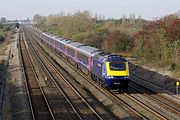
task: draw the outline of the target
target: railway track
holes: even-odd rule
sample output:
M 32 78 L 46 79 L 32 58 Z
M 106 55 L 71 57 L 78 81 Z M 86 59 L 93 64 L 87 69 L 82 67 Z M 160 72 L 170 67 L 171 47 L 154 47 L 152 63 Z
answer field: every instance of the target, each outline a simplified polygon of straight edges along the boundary
M 132 112 L 135 116 L 145 119 L 153 119 L 151 118 L 158 119 L 169 119 L 169 118 L 156 110 L 155 110 L 152 108 L 146 105 L 145 104 L 134 97 L 132 96 L 128 93 L 122 94 L 127 97 L 126 98 L 126 99 L 128 98 L 129 100 L 123 100 L 121 99 L 122 95 L 115 94 L 110 92 L 108 92 L 104 89 L 98 85 L 88 78 L 87 77 L 87 76 L 75 68 L 73 65 L 69 64 L 67 65 L 70 67 L 85 79 L 89 81 L 89 83 L 90 83 L 94 86 L 98 88 L 103 94 L 107 94 L 116 100 L 121 104 L 122 104 Z M 169 106 L 165 103 L 163 104 L 164 103 L 160 104 L 166 107 L 165 108 L 169 109 L 170 111 L 175 113 L 175 114 L 179 115 L 179 113 L 178 109 L 175 109 Z M 139 110 L 141 111 L 136 110 L 136 108 L 132 108 L 132 106 L 126 102 L 130 100 L 133 101 L 133 102 L 137 104 L 135 106 L 137 105 L 143 108 L 143 109 Z M 60 59 L 66 63 L 67 63 L 67 61 L 59 57 Z M 157 98 L 152 99 L 157 102 Z M 129 86 L 133 89 L 131 85 Z M 142 111 L 144 111 L 145 109 L 146 113 Z M 170 103 L 173 101 L 169 101 Z M 53 52 L 55 51 L 50 50 Z M 155 93 L 153 94 L 158 94 L 156 93 Z M 141 93 L 142 95 L 142 90 Z M 158 103 L 160 103 L 159 101 Z M 144 95 L 144 92 L 143 93 Z M 167 105 L 164 105 L 165 104 Z
M 103 88 L 102 87 L 102 86 L 97 84 L 97 83 L 93 81 L 84 74 L 81 73 L 83 72 L 78 71 L 71 65 L 68 65 L 73 69 L 77 71 L 78 73 L 80 75 L 90 83 L 102 92 L 102 93 L 112 97 L 115 100 L 126 108 L 128 108 L 128 110 L 138 118 L 147 119 L 153 118 L 156 119 L 164 120 L 166 119 L 163 115 L 159 114 L 144 104 L 139 101 L 128 94 L 122 94 L 127 97 L 125 99 L 124 101 L 119 94 L 114 94 L 116 93 L 110 92 L 108 91 Z M 126 102 L 128 101 L 132 103 L 132 101 L 136 103 L 135 107 L 132 107 L 132 104 L 129 104 Z M 137 105 L 143 108 L 139 111 L 137 110 L 136 105 Z M 127 98 L 129 99 L 131 100 L 127 100 Z M 66 62 L 65 60 L 64 62 Z
M 131 83 L 129 85 L 130 89 L 134 91 L 136 93 L 141 95 L 142 97 L 142 95 L 148 100 L 145 100 L 150 102 L 149 103 L 151 102 L 150 101 L 153 101 L 153 104 L 152 104 L 149 104 L 150 108 L 151 107 L 154 107 L 155 111 L 158 112 L 160 111 L 161 114 L 165 114 L 163 115 L 167 117 L 166 118 L 170 119 L 174 118 L 172 119 L 179 119 L 180 117 L 180 112 L 179 107 L 180 109 L 180 104 L 176 102 L 169 99 L 158 93 L 157 93 L 151 89 L 144 86 L 140 84 L 134 80 L 131 80 Z M 157 106 L 152 105 L 154 104 L 157 105 L 159 105 Z M 160 106 L 162 107 L 160 108 L 159 109 L 158 106 Z M 129 94 L 131 94 L 130 92 Z
M 138 113 L 133 109 L 125 103 L 121 101 L 117 101 L 120 103 L 118 104 L 124 104 L 123 108 L 126 109 L 128 108 L 128 113 L 129 111 L 132 117 L 133 115 L 133 118 L 137 119 L 141 118 L 142 120 L 142 118 L 147 119 Z M 69 64 L 70 67 L 75 70 L 79 73 L 81 73 L 83 76 L 84 77 L 87 79 L 87 76 L 83 75 L 79 70 L 76 70 L 72 64 Z M 99 87 L 101 90 L 102 91 L 104 92 L 101 94 L 105 93 L 106 95 L 107 93 L 103 91 L 103 89 L 100 88 L 102 87 Z M 61 58 L 65 63 L 68 61 L 64 61 L 66 60 Z M 95 84 L 94 81 L 93 84 Z M 38 38 L 33 38 L 36 39 Z M 48 58 L 51 59 L 53 58 Z M 53 61 L 52 59 L 51 61 Z M 57 64 L 56 62 L 55 64 Z M 35 34 L 35 33 L 34 32 L 34 34 Z M 32 37 L 33 37 L 33 36 L 32 35 Z M 35 36 L 34 35 L 34 37 L 35 37 Z M 43 50 L 43 52 L 44 52 L 44 51 Z M 46 52 L 46 54 L 47 54 L 47 53 Z M 92 82 L 92 81 L 91 80 L 91 82 Z M 110 95 L 110 97 L 111 97 L 111 96 Z
M 43 66 L 44 70 L 47 72 L 49 77 L 46 79 L 50 79 L 49 82 L 53 82 L 53 83 L 58 89 L 63 96 L 71 107 L 78 117 L 78 119 L 98 119 L 102 120 L 102 118 L 96 111 L 88 102 L 76 89 L 76 88 L 72 86 L 70 82 L 58 71 L 55 65 L 51 64 L 47 58 L 43 53 L 42 55 L 42 51 L 38 49 L 37 51 L 37 48 L 34 43 L 34 46 L 31 48 L 35 50 L 36 52 L 36 57 L 40 57 L 38 58 L 40 62 Z M 29 33 L 29 38 L 33 38 L 30 35 Z
M 79 73 L 77 74 L 81 74 L 79 75 L 83 76 L 83 78 L 87 79 L 92 85 L 98 87 L 98 89 L 102 92 L 104 93 L 102 94 L 109 94 L 107 95 L 113 98 L 117 101 L 118 101 L 119 104 L 123 105 L 124 108 L 128 109 L 131 114 L 134 114 L 132 115 L 137 117 L 135 118 L 141 118 L 146 119 L 146 117 L 138 113 L 135 109 L 131 108 L 131 106 L 127 105 L 128 104 L 118 98 L 112 94 L 106 91 L 104 91 L 104 89 L 100 86 L 98 85 L 88 78 L 87 77 L 86 75 L 81 73 L 80 71 L 75 69 L 73 65 L 69 64 L 69 68 L 70 67 L 73 69 Z M 62 59 L 65 63 L 68 62 L 64 60 L 66 59 Z
M 177 103 L 178 100 L 180 100 L 180 98 L 175 95 L 173 95 L 172 94 L 175 94 L 171 92 L 173 91 L 167 92 L 169 91 L 165 91 L 167 90 L 161 86 L 159 82 L 156 83 L 150 80 L 146 79 L 144 79 L 144 78 L 133 73 L 131 74 L 131 78 L 134 78 L 130 81 L 135 82 L 140 85 L 142 86 L 142 85 L 147 88 L 151 91 L 153 91 L 153 92 L 158 94 L 159 93 L 161 92 L 166 93 L 164 94 L 160 94 L 159 95 L 166 99 L 169 99 L 167 100 L 174 102 L 172 103 Z M 163 78 L 158 78 L 159 81 L 161 81 L 161 79 L 168 77 L 165 75 L 164 74 Z M 172 95 L 173 96 L 168 97 L 170 96 L 166 96 L 165 94 L 170 94 Z M 137 68 L 138 70 L 138 67 L 135 68 L 131 71 L 136 71 Z M 175 80 L 174 82 L 176 82 Z
M 28 94 L 28 98 L 31 111 L 32 117 L 33 120 L 38 119 L 36 120 L 48 119 L 54 119 L 54 116 L 48 102 L 43 90 L 39 84 L 38 79 L 36 73 L 32 64 L 31 57 L 30 59 L 29 53 L 27 49 L 27 43 L 25 42 L 25 38 L 23 33 L 20 30 L 19 37 L 20 47 L 20 51 L 21 53 L 24 70 L 25 79 L 27 94 Z
M 52 82 L 51 82 L 53 78 L 48 71 L 43 62 L 42 62 L 40 57 L 36 54 L 37 50 L 32 48 L 33 47 L 29 44 L 34 44 L 32 43 L 32 39 L 31 37 L 28 33 L 24 31 L 24 33 L 28 42 L 27 43 L 29 47 L 29 49 L 32 54 L 31 54 L 34 59 L 35 62 L 36 60 L 37 69 L 40 68 L 42 69 L 36 71 L 40 71 L 39 72 L 38 78 L 40 76 L 44 79 L 41 79 L 40 84 L 45 93 L 47 97 L 47 101 L 49 102 L 49 106 L 51 106 L 52 112 L 54 114 L 54 118 L 57 119 L 80 119 L 80 118 L 79 114 L 75 111 L 74 110 L 69 104 L 69 103 L 63 95 L 59 88 L 58 89 L 57 85 Z
M 174 103 L 178 103 L 177 102 L 176 100 L 180 100 L 178 97 L 172 96 L 171 95 L 172 98 L 166 96 L 162 94 L 159 94 L 160 91 L 161 93 L 161 89 L 163 93 L 164 88 L 163 88 L 152 82 L 136 75 L 132 74 L 133 79 L 131 81 L 134 83 L 139 85 L 140 86 L 144 86 L 144 88 L 145 88 L 152 92 L 157 94 L 165 99 L 166 99 Z M 143 82 L 144 83 L 141 82 L 142 80 Z M 138 83 L 137 81 L 138 79 Z M 170 94 L 172 94 L 171 92 Z

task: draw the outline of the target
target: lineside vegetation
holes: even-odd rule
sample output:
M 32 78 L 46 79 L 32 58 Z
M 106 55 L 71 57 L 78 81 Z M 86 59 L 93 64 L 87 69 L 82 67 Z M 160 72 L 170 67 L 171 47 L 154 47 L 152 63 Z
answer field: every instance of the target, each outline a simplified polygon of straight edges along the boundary
M 5 40 L 7 36 L 8 32 L 8 30 L 9 32 L 11 28 L 9 27 L 11 26 L 7 26 L 0 23 L 0 43 L 3 43 Z
M 42 30 L 50 32 L 56 35 L 62 35 L 87 45 L 91 45 L 98 48 L 108 51 L 127 55 L 132 56 L 138 58 L 138 63 L 143 64 L 152 63 L 156 65 L 167 67 L 171 70 L 180 70 L 180 13 L 177 13 L 170 15 L 164 17 L 156 20 L 148 21 L 141 18 L 141 16 L 135 17 L 135 14 L 131 14 L 129 18 L 125 17 L 118 19 L 109 19 L 105 20 L 103 16 L 99 15 L 92 16 L 89 11 L 83 11 L 81 12 L 77 12 L 73 14 L 68 13 L 66 16 L 63 12 L 55 15 L 41 16 L 37 14 L 34 17 L 34 21 L 36 22 L 36 26 Z

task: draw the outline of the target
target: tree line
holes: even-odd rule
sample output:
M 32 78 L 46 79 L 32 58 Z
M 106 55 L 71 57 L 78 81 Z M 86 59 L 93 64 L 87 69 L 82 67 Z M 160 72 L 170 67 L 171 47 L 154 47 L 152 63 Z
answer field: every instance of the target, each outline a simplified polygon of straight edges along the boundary
M 152 62 L 159 65 L 168 65 L 172 70 L 180 68 L 180 57 L 179 59 L 180 53 L 180 16 L 179 14 L 180 12 L 160 18 L 156 20 L 146 20 L 142 19 L 140 15 L 136 18 L 135 14 L 131 14 L 128 18 L 124 15 L 123 18 L 117 19 L 107 19 L 103 16 L 98 16 L 97 14 L 93 16 L 89 11 L 80 11 L 73 14 L 65 14 L 62 12 L 58 14 L 46 16 L 42 16 L 37 14 L 33 17 L 37 27 L 44 31 L 47 31 L 56 35 L 62 36 L 73 39 L 73 40 L 78 41 L 84 44 L 89 45 L 111 52 L 129 55 L 139 58 L 142 64 Z

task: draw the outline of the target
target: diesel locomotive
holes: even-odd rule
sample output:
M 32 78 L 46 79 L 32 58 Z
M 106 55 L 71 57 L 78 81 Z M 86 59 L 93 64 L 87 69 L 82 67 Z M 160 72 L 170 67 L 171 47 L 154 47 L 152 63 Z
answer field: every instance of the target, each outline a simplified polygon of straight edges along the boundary
M 55 36 L 44 31 L 41 35 L 41 40 L 50 47 L 60 54 L 66 57 L 72 61 L 77 65 L 77 67 L 81 69 L 90 75 L 92 79 L 93 80 L 97 81 L 99 83 L 104 85 L 107 89 L 112 90 L 127 90 L 128 88 L 128 84 L 130 79 L 129 76 L 129 70 L 128 61 L 123 57 L 122 56 L 106 52 L 97 48 L 91 46 L 87 46 L 82 44 L 78 42 L 75 42 L 69 39 L 67 39 L 63 37 Z

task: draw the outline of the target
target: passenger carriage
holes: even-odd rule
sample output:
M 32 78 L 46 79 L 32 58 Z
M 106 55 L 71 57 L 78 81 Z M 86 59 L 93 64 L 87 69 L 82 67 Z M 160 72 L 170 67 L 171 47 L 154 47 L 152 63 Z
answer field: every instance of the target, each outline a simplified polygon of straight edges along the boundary
M 65 38 L 57 36 L 55 38 L 54 36 L 54 41 L 53 45 L 55 50 L 57 51 L 55 52 L 59 52 L 60 42 L 61 41 Z
M 82 46 L 78 48 L 77 51 L 77 61 L 78 65 L 83 71 L 83 72 L 87 73 L 91 72 L 92 64 L 92 57 L 100 52 L 101 52 L 103 51 L 96 48 L 89 46 Z
M 77 49 L 82 46 L 83 46 L 83 44 L 76 42 L 71 42 L 65 45 L 68 47 L 66 47 L 67 51 L 66 50 L 67 54 L 66 52 L 68 58 L 76 64 L 77 62 Z

